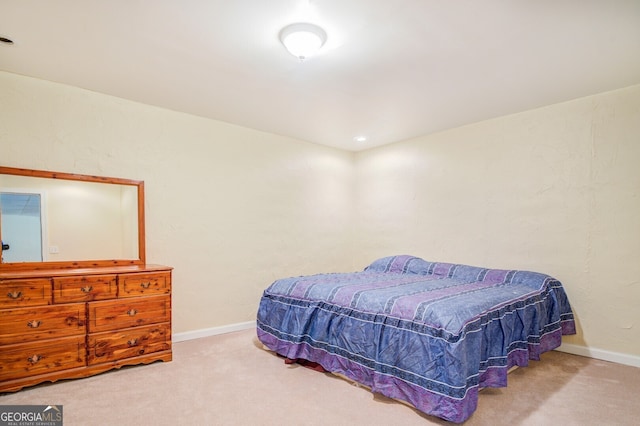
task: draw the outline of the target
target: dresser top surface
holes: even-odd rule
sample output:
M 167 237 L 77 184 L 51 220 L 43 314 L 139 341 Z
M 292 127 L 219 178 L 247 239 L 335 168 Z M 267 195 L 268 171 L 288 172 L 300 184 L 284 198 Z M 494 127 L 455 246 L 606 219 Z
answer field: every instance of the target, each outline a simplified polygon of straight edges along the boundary
M 146 265 L 136 265 L 114 266 L 83 268 L 55 269 L 34 269 L 15 271 L 4 271 L 0 272 L 0 280 L 7 279 L 32 278 L 43 277 L 51 277 L 87 275 L 117 274 L 172 271 L 172 267 L 161 265 L 148 264 Z

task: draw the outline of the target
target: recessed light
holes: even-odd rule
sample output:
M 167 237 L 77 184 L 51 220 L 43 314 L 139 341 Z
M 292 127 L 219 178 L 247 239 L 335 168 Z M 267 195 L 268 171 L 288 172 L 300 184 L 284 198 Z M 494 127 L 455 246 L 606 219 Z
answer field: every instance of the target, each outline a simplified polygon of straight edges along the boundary
M 11 39 L 1 36 L 0 37 L 0 42 L 4 44 L 11 45 L 15 44 L 14 43 Z
M 367 141 L 367 137 L 362 135 L 361 136 L 357 136 L 352 139 L 356 142 L 363 142 Z

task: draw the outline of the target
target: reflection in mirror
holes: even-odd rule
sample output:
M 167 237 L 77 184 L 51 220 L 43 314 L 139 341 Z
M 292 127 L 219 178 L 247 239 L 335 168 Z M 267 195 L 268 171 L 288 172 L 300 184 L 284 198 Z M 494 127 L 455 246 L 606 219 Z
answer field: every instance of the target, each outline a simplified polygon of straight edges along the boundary
M 143 200 L 143 185 L 141 181 L 23 170 L 0 167 L 0 236 L 3 244 L 2 264 L 15 264 L 28 262 L 69 263 L 87 262 L 117 264 L 134 264 L 144 262 L 144 218 L 142 210 Z
M 41 214 L 42 194 L 36 193 L 0 192 L 0 226 L 3 231 L 3 239 L 6 249 L 2 251 L 2 262 L 43 262 L 43 239 Z

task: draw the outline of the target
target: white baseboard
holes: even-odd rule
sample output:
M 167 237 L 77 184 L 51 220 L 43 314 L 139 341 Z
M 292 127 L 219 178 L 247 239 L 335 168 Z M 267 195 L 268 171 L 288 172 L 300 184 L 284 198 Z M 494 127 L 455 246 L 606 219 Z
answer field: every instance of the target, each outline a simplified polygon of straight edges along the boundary
M 254 328 L 256 327 L 256 321 L 248 321 L 248 322 L 232 324 L 223 326 L 209 328 L 173 334 L 172 338 L 173 342 L 179 342 L 222 334 Z
M 576 355 L 588 357 L 612 362 L 636 367 L 640 367 L 640 356 L 626 354 L 608 351 L 600 349 L 587 347 L 576 345 L 563 343 L 560 347 L 555 350 Z

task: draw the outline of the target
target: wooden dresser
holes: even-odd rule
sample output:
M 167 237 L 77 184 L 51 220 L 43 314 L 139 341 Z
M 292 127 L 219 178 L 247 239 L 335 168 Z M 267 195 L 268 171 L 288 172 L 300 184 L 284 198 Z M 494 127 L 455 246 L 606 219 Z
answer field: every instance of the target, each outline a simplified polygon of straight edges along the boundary
M 170 361 L 172 357 L 171 324 L 171 267 L 156 265 L 121 266 L 69 269 L 49 269 L 0 272 L 0 392 L 17 391 L 24 387 L 48 381 L 86 377 L 126 365 L 144 364 L 156 361 Z

